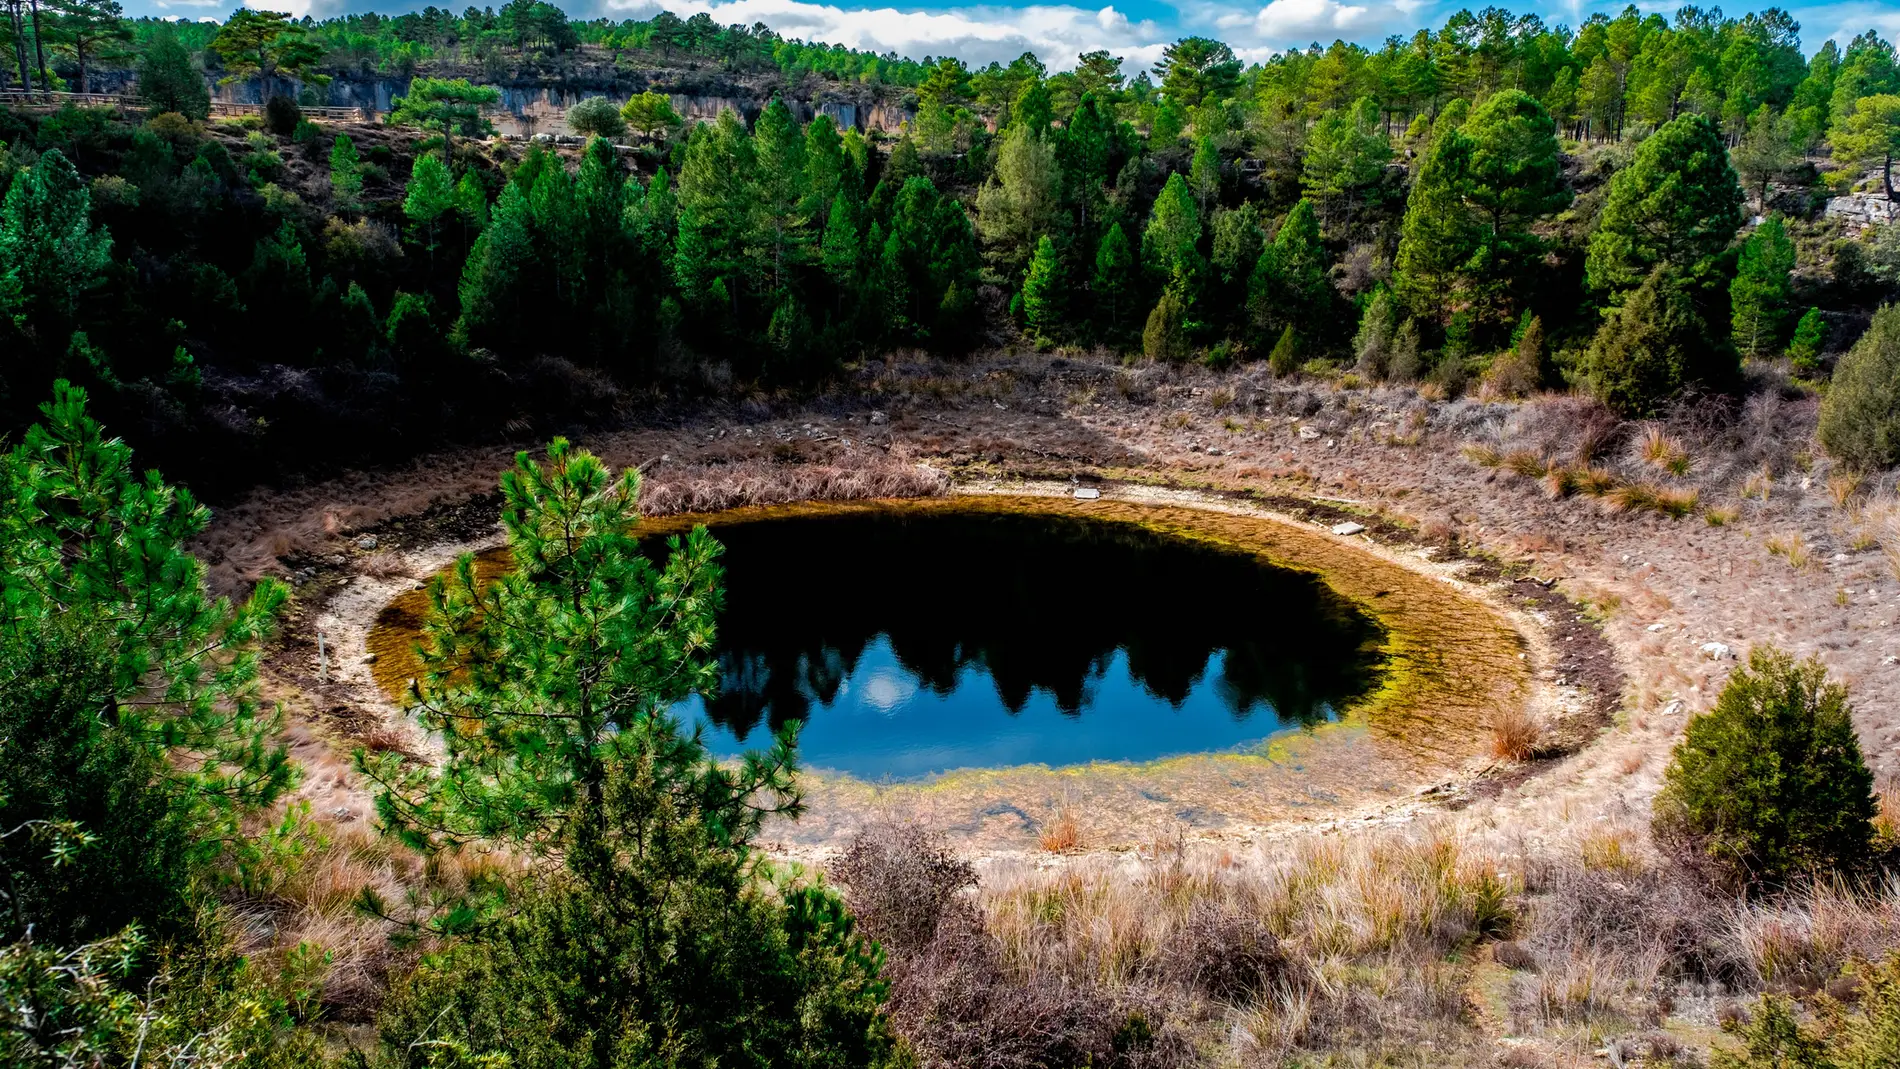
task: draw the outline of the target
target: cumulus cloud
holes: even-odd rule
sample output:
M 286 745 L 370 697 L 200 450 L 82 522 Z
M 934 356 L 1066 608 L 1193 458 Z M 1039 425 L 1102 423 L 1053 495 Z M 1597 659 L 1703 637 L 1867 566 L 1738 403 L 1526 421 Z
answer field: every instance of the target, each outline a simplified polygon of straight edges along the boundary
M 1336 37 L 1351 36 L 1368 22 L 1371 8 L 1361 5 L 1342 4 L 1337 0 L 1274 0 L 1260 10 L 1254 21 L 1259 34 L 1269 39 L 1305 39 L 1331 35 Z
M 994 61 L 1007 62 L 1026 51 L 1034 52 L 1053 69 L 1069 69 L 1080 52 L 1103 47 L 1130 60 L 1131 69 L 1155 62 L 1169 37 L 1153 20 L 1133 20 L 1112 6 L 1095 9 L 1066 5 L 1035 5 L 1024 7 L 976 6 L 929 11 L 891 8 L 849 8 L 801 0 L 607 0 L 606 11 L 614 17 L 646 18 L 664 8 L 684 18 L 704 12 L 720 24 L 764 23 L 785 36 L 919 58 L 928 55 L 954 55 L 975 66 Z

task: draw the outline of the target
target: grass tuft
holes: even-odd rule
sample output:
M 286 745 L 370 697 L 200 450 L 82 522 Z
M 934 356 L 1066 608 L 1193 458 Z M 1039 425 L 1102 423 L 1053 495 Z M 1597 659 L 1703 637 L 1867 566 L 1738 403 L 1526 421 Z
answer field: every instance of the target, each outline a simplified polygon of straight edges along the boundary
M 1500 709 L 1492 719 L 1490 727 L 1491 752 L 1495 758 L 1514 762 L 1523 762 L 1535 756 L 1542 738 L 1542 726 L 1534 714 L 1521 705 L 1511 705 Z

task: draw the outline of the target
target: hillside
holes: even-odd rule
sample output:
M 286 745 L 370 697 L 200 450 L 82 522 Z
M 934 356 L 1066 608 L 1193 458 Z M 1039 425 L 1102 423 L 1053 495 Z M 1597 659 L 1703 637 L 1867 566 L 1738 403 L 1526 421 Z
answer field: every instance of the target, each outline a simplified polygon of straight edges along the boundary
M 630 1067 L 1674 1066 L 1900 1067 L 1900 213 L 1889 170 L 1900 136 L 1900 54 L 1874 31 L 1808 51 L 1786 12 L 1593 15 L 1573 27 L 1489 8 L 1371 49 L 1335 41 L 1247 65 L 1222 41 L 1183 37 L 1150 72 L 1094 51 L 1067 68 L 874 55 L 696 19 L 574 20 L 548 3 L 309 20 L 242 8 L 220 23 L 131 22 L 94 0 L 47 0 L 0 23 L 0 576 L 0 1063 L 20 1066 L 477 1069 Z

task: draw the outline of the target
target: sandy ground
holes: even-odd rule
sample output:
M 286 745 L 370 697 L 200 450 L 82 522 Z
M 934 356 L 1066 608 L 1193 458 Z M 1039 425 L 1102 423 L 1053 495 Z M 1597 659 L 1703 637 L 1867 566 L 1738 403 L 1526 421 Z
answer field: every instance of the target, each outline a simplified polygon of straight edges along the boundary
M 652 427 L 580 438 L 614 465 L 643 464 L 659 512 L 770 500 L 775 484 L 874 487 L 925 468 L 949 475 L 964 492 L 1091 481 L 1122 497 L 1264 511 L 1296 524 L 1362 515 L 1386 558 L 1457 581 L 1456 553 L 1498 558 L 1548 582 L 1583 608 L 1514 604 L 1498 583 L 1468 583 L 1530 635 L 1540 713 L 1573 718 L 1607 679 L 1623 681 L 1614 719 L 1563 757 L 1508 775 L 1481 776 L 1483 761 L 1461 766 L 1452 789 L 1420 793 L 1412 783 L 1287 819 L 1268 815 L 1197 833 L 1262 838 L 1460 808 L 1468 818 L 1534 841 L 1568 835 L 1572 825 L 1644 812 L 1687 716 L 1709 705 L 1728 671 L 1757 642 L 1817 656 L 1853 691 L 1863 748 L 1879 774 L 1900 775 L 1899 583 L 1872 531 L 1876 501 L 1843 493 L 1810 448 L 1812 409 L 1793 403 L 1730 425 L 1672 425 L 1696 458 L 1683 482 L 1728 522 L 1614 514 L 1590 498 L 1551 499 L 1536 481 L 1481 468 L 1461 454 L 1473 442 L 1557 451 L 1578 428 L 1574 401 L 1503 405 L 1428 401 L 1407 390 L 1351 391 L 1274 382 L 1257 371 L 1231 375 L 1034 358 L 961 365 L 879 366 L 851 396 L 789 407 L 754 402 Z M 318 764 L 316 809 L 354 820 L 363 806 L 335 750 L 390 726 L 394 711 L 370 682 L 362 636 L 376 609 L 467 547 L 496 540 L 489 490 L 511 450 L 495 447 L 426 458 L 402 471 L 357 474 L 287 492 L 262 491 L 220 514 L 199 546 L 226 589 L 268 572 L 295 577 L 299 595 L 269 668 L 273 692 L 286 701 L 299 758 Z M 1611 655 L 1553 641 L 1583 614 L 1599 625 Z M 1605 462 L 1638 471 L 1629 427 Z M 1095 829 L 1105 846 L 1134 836 Z

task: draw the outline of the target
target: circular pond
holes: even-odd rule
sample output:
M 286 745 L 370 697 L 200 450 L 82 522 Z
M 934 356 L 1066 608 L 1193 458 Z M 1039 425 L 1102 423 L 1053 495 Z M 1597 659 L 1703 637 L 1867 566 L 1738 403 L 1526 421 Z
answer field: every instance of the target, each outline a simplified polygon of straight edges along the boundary
M 783 724 L 801 720 L 800 753 L 806 766 L 873 779 L 906 779 L 961 768 L 1138 760 L 1247 747 L 1281 732 L 1322 723 L 1368 692 L 1378 674 L 1381 627 L 1311 575 L 1274 566 L 1255 553 L 1089 515 L 976 510 L 868 511 L 713 522 L 712 532 L 725 546 L 726 606 L 718 625 L 718 691 L 681 702 L 675 712 L 706 725 L 710 748 L 724 755 L 764 745 Z

